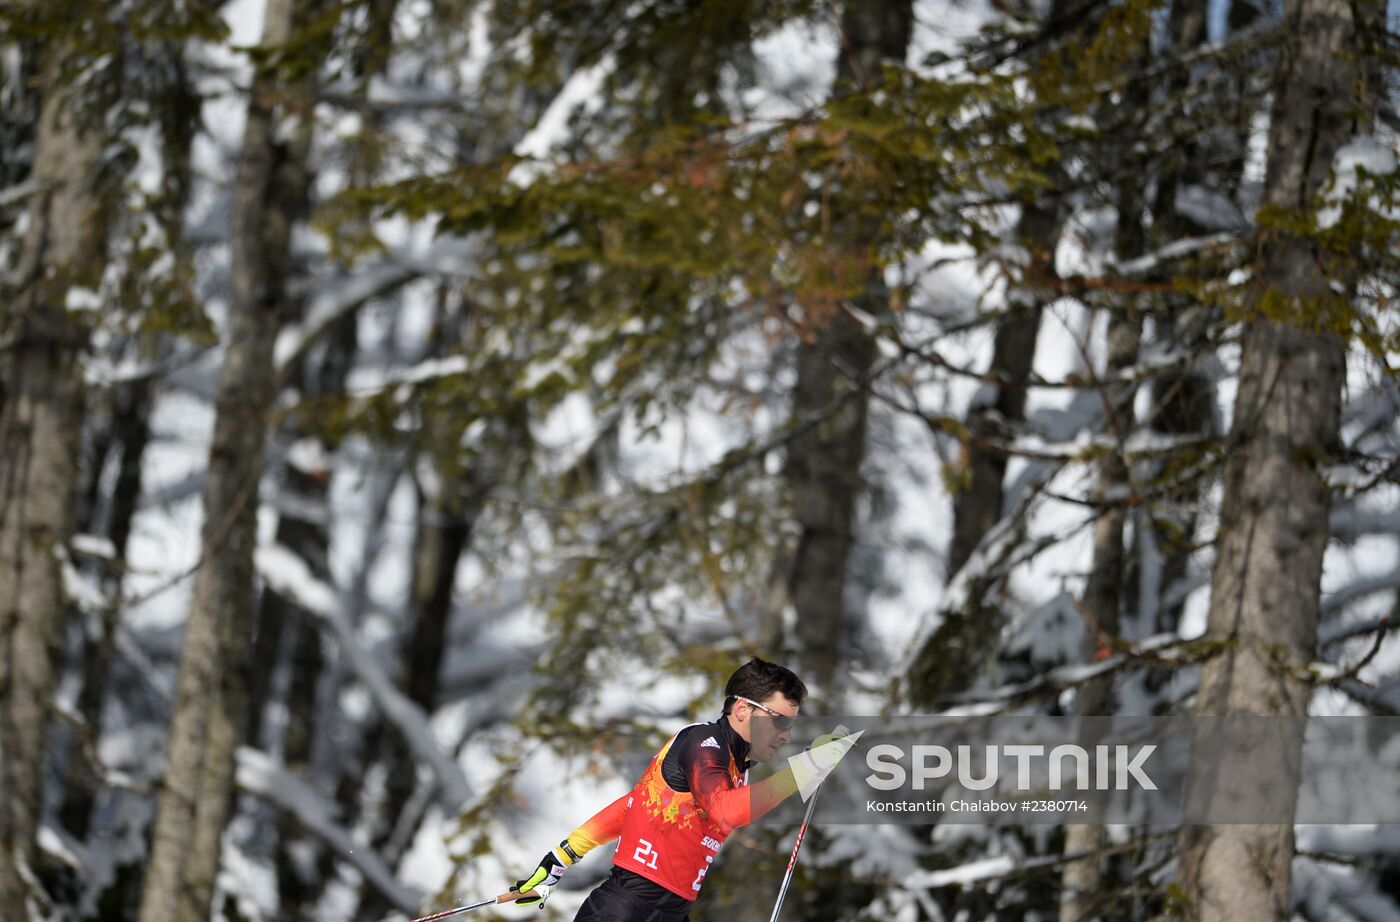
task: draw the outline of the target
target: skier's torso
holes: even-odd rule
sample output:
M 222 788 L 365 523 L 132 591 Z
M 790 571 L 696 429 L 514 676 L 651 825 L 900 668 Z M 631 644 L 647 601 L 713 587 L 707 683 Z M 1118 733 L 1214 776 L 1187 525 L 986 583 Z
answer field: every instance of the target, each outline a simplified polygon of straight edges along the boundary
M 747 786 L 749 745 L 731 728 L 726 717 L 717 721 L 691 725 L 678 732 L 653 758 L 632 791 L 613 864 L 635 873 L 686 899 L 694 901 L 714 857 L 735 824 L 702 808 L 701 802 L 711 803 L 710 794 Z

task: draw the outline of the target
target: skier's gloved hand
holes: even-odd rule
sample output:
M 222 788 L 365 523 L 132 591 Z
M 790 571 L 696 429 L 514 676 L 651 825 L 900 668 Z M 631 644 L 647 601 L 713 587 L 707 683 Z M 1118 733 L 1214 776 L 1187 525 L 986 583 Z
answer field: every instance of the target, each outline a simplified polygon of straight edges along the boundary
M 834 732 L 817 737 L 807 751 L 814 763 L 821 768 L 828 769 L 834 768 L 854 745 L 859 734 L 852 735 L 843 727 L 838 727 Z
M 864 731 L 852 734 L 843 726 L 838 726 L 834 731 L 817 738 L 809 748 L 790 758 L 789 763 L 803 800 L 809 799 L 819 785 L 834 769 L 855 744 Z
M 531 874 L 515 883 L 513 890 L 520 893 L 534 891 L 537 895 L 517 900 L 518 905 L 537 905 L 541 909 L 569 866 L 573 864 L 576 859 L 566 839 L 559 846 L 550 850 L 543 858 Z

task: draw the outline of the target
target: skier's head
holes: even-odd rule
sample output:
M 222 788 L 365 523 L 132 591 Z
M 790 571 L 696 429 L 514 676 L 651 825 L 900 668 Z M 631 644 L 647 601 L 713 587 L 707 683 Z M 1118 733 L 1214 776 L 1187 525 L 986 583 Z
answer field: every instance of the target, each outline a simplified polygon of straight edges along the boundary
M 762 762 L 771 761 L 779 748 L 791 740 L 792 723 L 807 693 L 806 687 L 794 672 L 784 667 L 755 657 L 732 674 L 726 684 L 724 712 L 735 731 L 751 745 L 750 758 Z

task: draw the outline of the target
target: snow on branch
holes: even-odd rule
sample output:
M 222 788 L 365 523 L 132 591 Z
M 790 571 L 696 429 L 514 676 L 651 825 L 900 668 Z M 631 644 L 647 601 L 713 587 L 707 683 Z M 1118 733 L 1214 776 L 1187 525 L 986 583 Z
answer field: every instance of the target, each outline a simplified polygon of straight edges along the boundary
M 1368 708 L 1374 713 L 1381 716 L 1394 717 L 1400 716 L 1400 694 L 1395 694 L 1398 690 L 1394 684 L 1385 687 L 1375 688 L 1352 676 L 1344 676 L 1331 683 L 1355 702 Z
M 392 81 L 376 76 L 370 80 L 368 93 L 362 92 L 358 82 L 345 79 L 325 85 L 318 93 L 318 100 L 357 112 L 366 104 L 377 114 L 406 112 L 441 111 L 455 113 L 470 112 L 469 103 L 460 93 L 448 92 L 430 87 Z
M 1349 400 L 1342 412 L 1342 424 L 1348 431 L 1347 443 L 1352 444 L 1365 435 L 1380 429 L 1392 427 L 1400 415 L 1400 386 L 1393 381 L 1387 380 Z
M 1004 855 L 972 861 L 956 867 L 933 871 L 920 871 L 906 876 L 898 882 L 907 889 L 930 889 L 992 882 L 1034 872 L 1048 870 L 1091 857 L 1100 857 L 1137 848 L 1153 841 L 1176 836 L 1175 830 L 1167 830 L 1092 850 L 1080 850 L 1028 859 L 1019 859 Z
M 953 577 L 948 585 L 940 607 L 941 612 L 956 611 L 966 607 L 974 594 L 999 571 L 1005 572 L 1008 563 L 1025 539 L 1023 524 L 1029 498 L 1024 498 L 1014 513 L 999 520 L 980 541 L 969 558 Z M 906 677 L 911 673 L 921 653 L 935 635 L 944 618 L 926 616 L 896 667 L 896 675 Z M 1028 554 L 1033 556 L 1054 542 L 1053 536 L 1042 536 L 1030 543 Z
M 352 385 L 349 389 L 351 396 L 360 399 L 373 398 L 396 388 L 413 386 L 448 377 L 465 374 L 471 369 L 466 355 L 453 355 L 444 357 L 427 359 L 411 366 L 396 368 L 377 374 L 376 380 L 362 385 Z M 363 379 L 364 374 L 356 376 Z
M 1165 348 L 1162 344 L 1147 344 L 1141 351 L 1138 361 L 1127 367 L 1089 379 L 1078 373 L 1070 373 L 1060 378 L 1046 378 L 1031 369 L 1023 384 L 1016 385 L 1029 390 L 1063 390 L 1082 391 L 1113 383 L 1136 384 L 1148 382 L 1166 374 L 1199 367 L 1211 358 L 1209 351 L 1198 349 Z M 979 371 L 949 359 L 937 349 L 938 344 L 949 337 L 951 331 L 943 329 L 915 343 L 903 335 L 894 320 L 864 322 L 862 313 L 848 306 L 845 311 L 867 327 L 883 354 L 893 358 L 916 360 L 964 378 L 980 381 L 986 387 L 973 398 L 973 407 L 984 408 L 993 406 L 999 388 L 1005 384 L 994 371 Z M 1008 312 L 987 312 L 981 315 L 976 325 L 993 325 L 1007 316 Z M 891 365 L 889 370 L 902 371 L 903 365 Z
M 1322 611 L 1325 616 L 1335 615 L 1353 603 L 1379 593 L 1400 589 L 1400 568 L 1390 572 L 1354 581 L 1324 596 L 1322 600 Z
M 437 742 L 430 728 L 427 715 L 412 701 L 400 692 L 375 660 L 358 642 L 335 589 L 313 575 L 304 561 L 284 545 L 258 548 L 255 558 L 258 571 L 269 587 L 322 620 L 334 634 L 350 668 L 365 685 L 388 722 L 395 726 L 417 758 L 429 765 L 435 774 L 444 803 L 450 808 L 456 808 L 470 799 L 470 787 L 461 769 Z
M 1354 623 L 1327 623 L 1319 630 L 1318 647 L 1322 649 L 1353 638 L 1379 632 L 1386 633 L 1400 626 L 1400 621 L 1395 621 L 1387 615 Z M 1400 588 L 1400 578 L 1396 578 L 1397 588 Z M 1326 601 L 1324 603 L 1324 611 L 1328 610 Z
M 1121 276 L 1141 276 L 1155 271 L 1161 264 L 1208 249 L 1229 245 L 1237 241 L 1240 235 L 1238 231 L 1230 231 L 1199 237 L 1176 240 L 1147 255 L 1117 263 L 1114 268 Z
M 302 323 L 285 328 L 279 336 L 275 351 L 275 361 L 278 377 L 283 376 L 334 323 L 366 302 L 425 275 L 444 275 L 462 271 L 474 251 L 470 243 L 459 237 L 444 236 L 433 241 L 432 245 L 420 252 L 405 249 L 392 252 L 379 263 L 358 269 L 352 274 L 333 280 L 312 294 L 306 318 Z
M 1301 825 L 1296 828 L 1297 848 L 1300 854 L 1328 855 L 1358 857 L 1382 857 L 1400 854 L 1400 826 L 1390 825 L 1360 826 Z
M 87 850 L 83 843 L 77 841 L 62 827 L 45 823 L 40 828 L 37 835 L 36 843 L 41 851 L 50 859 L 79 874 L 85 875 L 89 873 L 90 861 Z
M 1378 887 L 1375 880 L 1367 875 L 1356 873 L 1357 868 L 1324 867 L 1323 864 L 1353 864 L 1348 861 L 1338 861 L 1324 855 L 1300 854 L 1294 872 L 1293 898 L 1296 917 L 1306 919 L 1324 919 L 1328 922 L 1378 922 L 1397 919 L 1397 905 L 1394 899 Z
M 1199 658 L 1199 649 L 1193 653 L 1192 643 L 1174 633 L 1155 635 L 1096 662 L 1064 665 L 1050 670 L 1027 681 L 1005 685 L 996 688 L 966 692 L 951 696 L 946 701 L 954 706 L 936 716 L 986 716 L 1016 705 L 1028 697 L 1078 686 L 1138 660 L 1151 660 L 1154 665 L 1178 666 L 1191 664 Z
M 1368 535 L 1400 533 L 1400 512 L 1388 510 L 1360 508 L 1353 504 L 1334 505 L 1329 517 L 1329 525 L 1332 536 L 1344 540 L 1355 540 Z
M 1008 443 L 999 444 L 989 439 L 984 441 L 1007 454 L 1049 461 L 1071 462 L 1091 457 L 1095 451 L 1118 450 L 1125 457 L 1133 460 L 1171 454 L 1185 448 L 1209 447 L 1221 441 L 1217 436 L 1202 437 L 1195 434 L 1176 435 L 1145 431 L 1136 431 L 1123 440 L 1111 433 L 1097 433 L 1089 437 L 1051 441 L 1036 434 L 1024 435 Z
M 74 736 L 77 751 L 69 757 L 84 759 L 90 769 L 106 787 L 128 791 L 147 798 L 153 794 L 151 787 L 126 773 L 108 766 L 99 754 L 94 730 L 80 713 L 56 698 L 49 700 L 49 713 L 67 725 Z
M 316 790 L 265 753 L 248 747 L 240 747 L 236 753 L 236 785 L 244 792 L 261 798 L 294 816 L 304 829 L 318 837 L 330 847 L 336 855 L 359 871 L 365 880 L 397 908 L 411 915 L 416 911 L 425 894 L 399 880 L 376 852 L 365 843 L 357 842 L 350 833 L 335 821 L 335 808 Z
M 26 181 L 0 190 L 0 207 L 5 207 L 24 200 L 54 185 L 54 182 L 46 182 L 35 179 L 31 179 Z
M 1016 869 L 1017 865 L 1012 857 L 1003 855 L 971 862 L 952 868 L 936 871 L 929 871 L 910 875 L 905 881 L 910 888 L 930 889 L 977 882 L 1005 877 L 1008 873 Z

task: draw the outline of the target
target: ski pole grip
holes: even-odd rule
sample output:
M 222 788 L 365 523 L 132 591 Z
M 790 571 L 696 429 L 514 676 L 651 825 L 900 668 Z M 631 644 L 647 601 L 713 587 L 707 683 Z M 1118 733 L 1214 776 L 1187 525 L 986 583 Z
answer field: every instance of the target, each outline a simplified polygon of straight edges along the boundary
M 515 902 L 521 899 L 539 896 L 543 896 L 533 889 L 522 893 L 518 891 L 512 890 L 502 894 L 495 899 L 497 903 Z

